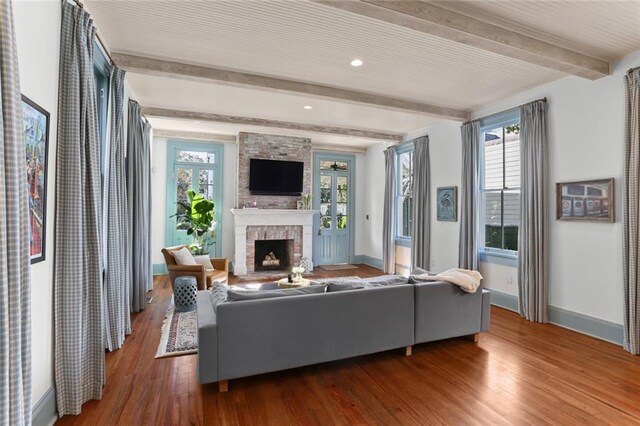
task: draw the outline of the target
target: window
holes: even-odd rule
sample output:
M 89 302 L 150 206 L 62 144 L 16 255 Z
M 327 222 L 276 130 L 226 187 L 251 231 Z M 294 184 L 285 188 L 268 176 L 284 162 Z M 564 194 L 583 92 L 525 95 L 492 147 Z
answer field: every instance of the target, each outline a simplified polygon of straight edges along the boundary
M 396 179 L 396 205 L 396 241 L 401 244 L 410 242 L 410 236 L 412 216 L 412 200 L 413 178 L 413 145 L 409 144 L 404 147 L 399 147 L 397 152 Z
M 511 257 L 517 257 L 518 233 L 520 214 L 520 127 L 519 112 L 515 110 L 497 119 L 493 118 L 491 123 L 483 122 L 481 134 L 481 161 L 480 200 L 481 204 L 480 215 L 480 249 L 487 254 L 494 254 Z
M 103 178 L 103 188 L 104 186 L 104 177 L 106 169 L 107 145 L 106 135 L 107 135 L 109 88 L 111 66 L 98 44 L 94 42 L 94 60 L 93 62 L 96 87 L 96 94 L 99 134 L 101 142 L 101 171 Z

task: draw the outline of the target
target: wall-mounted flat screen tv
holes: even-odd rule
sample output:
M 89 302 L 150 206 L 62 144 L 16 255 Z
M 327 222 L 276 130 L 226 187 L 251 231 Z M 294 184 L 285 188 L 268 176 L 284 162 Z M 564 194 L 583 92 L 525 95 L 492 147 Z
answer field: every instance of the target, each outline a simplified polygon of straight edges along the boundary
M 295 161 L 286 161 L 252 158 L 250 161 L 249 185 L 250 193 L 256 195 L 282 195 L 297 196 L 301 195 L 303 188 L 303 183 L 304 163 Z

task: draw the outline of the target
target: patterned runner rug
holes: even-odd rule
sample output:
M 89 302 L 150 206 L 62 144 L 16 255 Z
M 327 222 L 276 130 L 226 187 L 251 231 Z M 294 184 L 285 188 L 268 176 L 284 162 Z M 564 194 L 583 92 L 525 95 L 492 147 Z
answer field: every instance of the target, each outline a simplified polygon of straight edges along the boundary
M 163 323 L 160 342 L 156 353 L 155 358 L 160 358 L 184 355 L 197 353 L 198 344 L 197 337 L 197 316 L 196 311 L 184 312 L 175 312 L 173 300 L 169 306 Z M 315 281 L 322 282 L 332 281 L 337 282 L 354 280 L 360 278 L 357 276 L 340 277 L 318 279 Z
M 160 342 L 156 354 L 155 358 L 159 358 L 182 355 L 197 353 L 198 342 L 197 341 L 197 315 L 195 310 L 188 312 L 175 312 L 173 301 L 171 302 L 166 314 L 162 329 Z

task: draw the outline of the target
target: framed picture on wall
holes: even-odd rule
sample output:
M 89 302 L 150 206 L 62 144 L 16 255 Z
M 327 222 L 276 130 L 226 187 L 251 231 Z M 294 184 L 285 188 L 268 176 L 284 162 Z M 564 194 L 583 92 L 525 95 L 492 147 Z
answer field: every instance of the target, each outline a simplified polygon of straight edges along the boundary
M 452 186 L 450 187 L 438 187 L 437 190 L 436 200 L 437 206 L 437 221 L 450 221 L 454 222 L 457 221 L 457 186 Z
M 28 187 L 30 239 L 30 255 L 32 264 L 45 260 L 46 248 L 46 228 L 47 170 L 48 148 L 49 122 L 50 116 L 48 112 L 27 97 L 22 94 L 23 118 L 23 134 L 26 152 L 26 168 Z
M 559 183 L 556 184 L 556 220 L 577 221 L 607 222 L 611 223 L 615 221 L 614 206 L 614 178 L 608 179 Z

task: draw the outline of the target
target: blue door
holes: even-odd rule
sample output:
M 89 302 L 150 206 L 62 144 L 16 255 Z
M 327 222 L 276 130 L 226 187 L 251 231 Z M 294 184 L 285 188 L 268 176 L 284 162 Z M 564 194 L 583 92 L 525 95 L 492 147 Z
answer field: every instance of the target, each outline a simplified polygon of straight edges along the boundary
M 215 216 L 216 223 L 215 228 L 216 236 L 215 241 L 211 249 L 211 254 L 217 256 L 221 255 L 220 231 L 221 227 L 222 199 L 221 195 L 222 183 L 221 179 L 222 159 L 222 146 L 217 144 L 176 142 L 169 142 L 168 147 L 167 201 L 166 224 L 166 245 L 171 246 L 188 244 L 192 243 L 193 238 L 186 234 L 186 229 L 181 229 L 174 216 L 179 208 L 177 204 L 178 201 L 187 202 L 187 190 L 192 189 L 214 202 Z
M 320 211 L 314 222 L 314 264 L 318 265 L 339 264 L 349 263 L 351 261 L 353 229 L 353 172 L 355 157 L 351 155 L 321 154 L 314 154 L 314 208 Z

